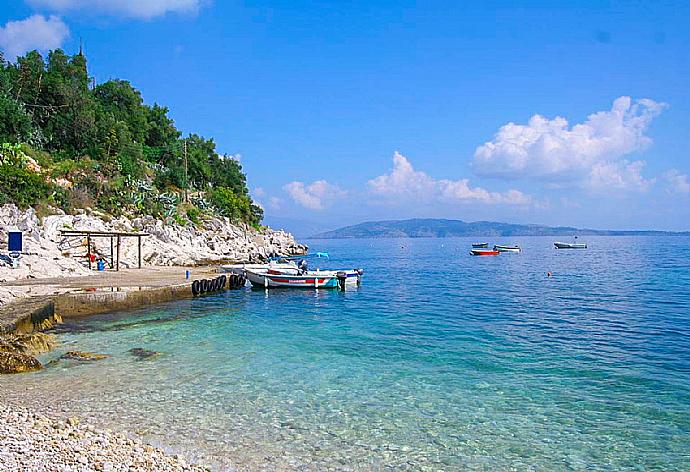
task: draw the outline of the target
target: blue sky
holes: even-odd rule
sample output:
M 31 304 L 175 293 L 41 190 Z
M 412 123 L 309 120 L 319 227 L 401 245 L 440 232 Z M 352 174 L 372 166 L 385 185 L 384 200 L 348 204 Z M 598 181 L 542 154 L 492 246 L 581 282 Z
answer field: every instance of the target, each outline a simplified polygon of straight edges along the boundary
M 8 57 L 29 48 L 62 47 L 73 53 L 83 39 L 93 75 L 101 82 L 113 77 L 128 79 L 142 91 L 146 101 L 167 105 L 180 129 L 215 138 L 220 153 L 239 154 L 255 198 L 264 206 L 268 222 L 298 220 L 326 228 L 373 219 L 416 217 L 440 217 L 574 225 L 599 228 L 690 230 L 690 165 L 687 158 L 690 147 L 690 5 L 686 2 L 545 2 L 281 1 L 127 0 L 0 0 L 0 45 Z

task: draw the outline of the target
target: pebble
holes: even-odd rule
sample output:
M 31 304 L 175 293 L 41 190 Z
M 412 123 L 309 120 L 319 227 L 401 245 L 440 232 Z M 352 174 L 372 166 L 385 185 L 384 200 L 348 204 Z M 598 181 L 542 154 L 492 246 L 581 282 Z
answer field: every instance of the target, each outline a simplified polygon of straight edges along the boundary
M 71 417 L 65 421 L 36 414 L 15 405 L 8 405 L 0 402 L 0 472 L 19 471 L 46 472 L 109 471 L 107 472 L 174 471 L 209 472 L 208 468 L 189 464 L 182 457 L 170 455 L 159 449 L 124 436 L 106 431 L 99 431 L 88 425 L 81 424 L 77 418 Z M 96 440 L 85 439 L 88 433 L 96 434 Z

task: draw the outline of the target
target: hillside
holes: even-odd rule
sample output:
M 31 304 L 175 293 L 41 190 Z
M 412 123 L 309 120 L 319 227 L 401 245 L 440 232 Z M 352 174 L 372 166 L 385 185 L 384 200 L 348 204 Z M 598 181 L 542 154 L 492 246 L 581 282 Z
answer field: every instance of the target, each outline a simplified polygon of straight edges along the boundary
M 647 235 L 690 234 L 690 233 L 674 233 L 659 231 L 624 231 L 581 229 L 573 227 L 552 227 L 540 225 L 525 225 L 483 221 L 473 222 L 465 222 L 460 220 L 438 219 L 410 219 L 406 220 L 376 221 L 363 223 L 317 234 L 311 237 L 318 239 L 365 238 L 385 238 L 452 237 L 465 237 L 470 236 L 485 237 L 508 236 L 561 236 L 584 235 Z
M 140 92 L 127 81 L 116 79 L 98 84 L 89 76 L 86 57 L 81 53 L 71 56 L 55 49 L 44 58 L 38 51 L 29 52 L 14 63 L 6 62 L 0 52 L 0 204 L 15 204 L 21 208 L 35 207 L 40 214 L 54 214 L 59 210 L 71 213 L 83 208 L 97 209 L 114 216 L 150 216 L 197 224 L 205 217 L 226 216 L 234 223 L 246 223 L 258 227 L 264 211 L 252 202 L 240 164 L 231 156 L 218 155 L 214 141 L 192 133 L 183 138 L 164 106 L 145 104 Z

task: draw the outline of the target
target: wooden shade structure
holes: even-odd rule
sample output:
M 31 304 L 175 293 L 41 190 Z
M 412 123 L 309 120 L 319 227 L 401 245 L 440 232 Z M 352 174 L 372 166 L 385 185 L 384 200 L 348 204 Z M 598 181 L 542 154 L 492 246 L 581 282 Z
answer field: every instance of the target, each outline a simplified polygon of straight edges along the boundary
M 138 242 L 138 268 L 142 268 L 142 238 L 150 235 L 148 233 L 126 232 L 91 231 L 69 230 L 61 230 L 60 233 L 63 237 L 79 237 L 87 239 L 87 256 L 90 270 L 92 267 L 91 238 L 110 238 L 110 267 L 119 271 L 121 240 L 122 238 L 131 237 L 137 238 Z

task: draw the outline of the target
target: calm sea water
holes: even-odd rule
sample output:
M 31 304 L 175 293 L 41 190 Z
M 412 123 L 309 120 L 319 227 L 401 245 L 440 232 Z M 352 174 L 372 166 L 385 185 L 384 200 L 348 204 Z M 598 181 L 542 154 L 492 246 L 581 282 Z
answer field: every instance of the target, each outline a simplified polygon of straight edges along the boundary
M 354 291 L 238 291 L 136 311 L 91 318 L 60 334 L 61 349 L 42 358 L 47 361 L 72 348 L 110 354 L 111 358 L 84 366 L 61 362 L 37 374 L 0 378 L 0 394 L 59 407 L 70 413 L 93 416 L 98 424 L 138 433 L 223 469 L 273 470 L 690 470 L 690 237 L 590 237 L 587 251 L 555 251 L 552 238 L 533 237 L 494 241 L 520 244 L 525 252 L 490 258 L 469 257 L 470 239 L 436 239 L 309 241 L 313 250 L 330 252 L 331 262 L 316 265 L 366 268 L 364 284 Z M 138 360 L 127 351 L 135 346 L 163 353 L 155 359 Z

